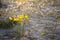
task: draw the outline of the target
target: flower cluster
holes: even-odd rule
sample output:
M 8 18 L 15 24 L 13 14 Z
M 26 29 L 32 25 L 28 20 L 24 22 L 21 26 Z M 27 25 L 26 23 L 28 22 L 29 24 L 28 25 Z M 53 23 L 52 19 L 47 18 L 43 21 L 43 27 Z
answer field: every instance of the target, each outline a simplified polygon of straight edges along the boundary
M 23 13 L 19 14 L 21 15 L 15 15 L 14 17 L 10 17 L 8 18 L 11 22 L 12 20 L 14 24 L 17 23 L 16 33 L 19 33 L 20 35 L 24 35 L 25 31 L 26 31 L 25 26 L 29 25 L 27 24 L 28 22 L 28 18 L 29 20 L 28 16 Z
M 22 14 L 14 16 L 15 17 L 9 17 L 9 21 L 10 20 L 18 22 L 23 22 L 24 20 L 28 20 L 28 16 L 23 13 Z

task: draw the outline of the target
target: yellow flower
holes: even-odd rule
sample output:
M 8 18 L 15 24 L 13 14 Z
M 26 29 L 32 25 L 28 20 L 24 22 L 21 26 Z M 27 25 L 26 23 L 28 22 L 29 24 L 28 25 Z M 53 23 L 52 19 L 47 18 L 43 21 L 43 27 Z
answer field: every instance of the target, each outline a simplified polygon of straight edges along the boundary
M 17 18 L 15 17 L 12 19 L 15 21 L 17 21 Z
M 23 3 L 25 1 L 23 0 L 17 0 L 18 3 Z
M 18 17 L 20 22 L 22 23 L 22 22 L 24 18 L 24 13 L 23 13 L 18 16 L 20 17 Z
M 25 18 L 24 17 L 24 14 L 22 14 L 18 17 L 21 19 Z
M 28 16 L 24 16 L 26 17 L 24 18 L 28 20 Z
M 19 21 L 19 18 L 16 18 L 16 21 Z
M 9 20 L 12 20 L 12 17 L 9 17 Z

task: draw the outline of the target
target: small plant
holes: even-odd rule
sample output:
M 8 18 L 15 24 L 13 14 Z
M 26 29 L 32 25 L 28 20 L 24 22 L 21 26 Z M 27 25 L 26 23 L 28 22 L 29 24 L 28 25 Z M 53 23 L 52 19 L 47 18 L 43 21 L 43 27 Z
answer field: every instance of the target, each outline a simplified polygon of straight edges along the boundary
M 13 17 L 9 17 L 9 20 L 12 21 L 13 21 L 17 23 L 17 28 L 15 32 L 22 36 L 23 34 L 24 36 L 25 30 L 25 25 L 27 24 L 28 20 L 28 16 L 23 13 L 19 14 L 21 15 L 17 15 Z
M 24 35 L 25 31 L 25 25 L 27 25 L 28 21 L 28 16 L 23 13 L 19 14 L 21 15 L 16 15 L 13 17 L 9 17 L 5 20 L 1 20 L 0 23 L 0 28 L 9 29 L 7 28 L 11 29 L 10 28 L 15 28 L 13 27 L 17 25 L 17 28 L 15 32 L 19 34 L 20 35 Z M 15 29 L 13 29 L 13 30 L 14 30 Z

